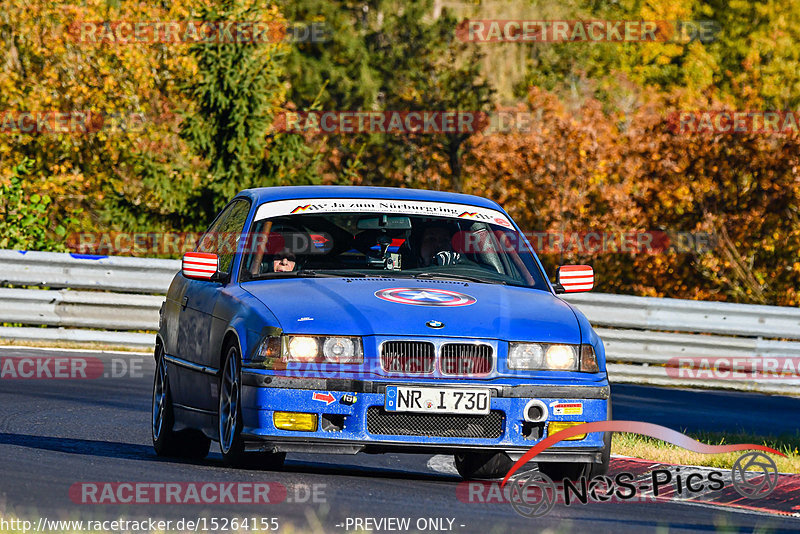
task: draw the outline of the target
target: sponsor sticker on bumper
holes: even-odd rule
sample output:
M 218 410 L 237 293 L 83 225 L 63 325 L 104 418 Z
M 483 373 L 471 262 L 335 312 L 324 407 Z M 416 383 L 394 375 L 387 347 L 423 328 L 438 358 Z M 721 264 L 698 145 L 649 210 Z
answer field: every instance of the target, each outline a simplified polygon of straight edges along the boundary
M 563 402 L 555 402 L 550 404 L 551 410 L 553 415 L 583 415 L 583 404 L 580 402 L 567 403 Z

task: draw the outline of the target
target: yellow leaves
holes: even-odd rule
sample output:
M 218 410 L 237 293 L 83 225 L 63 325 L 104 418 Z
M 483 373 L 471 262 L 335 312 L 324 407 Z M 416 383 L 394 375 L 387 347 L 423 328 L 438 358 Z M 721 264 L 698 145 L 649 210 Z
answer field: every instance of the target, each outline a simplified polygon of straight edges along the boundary
M 12 33 L 13 57 L 6 68 L 0 70 L 0 104 L 3 110 L 56 110 L 66 112 L 90 112 L 107 117 L 116 114 L 123 117 L 140 112 L 151 118 L 172 111 L 182 100 L 177 86 L 179 81 L 190 79 L 196 68 L 185 47 L 162 44 L 134 45 L 98 45 L 76 41 L 66 30 L 74 21 L 121 20 L 187 20 L 197 3 L 179 0 L 165 8 L 150 2 L 122 2 L 116 7 L 105 0 L 54 2 L 44 0 L 4 3 L 3 21 Z M 40 175 L 36 177 L 36 190 L 50 190 L 59 210 L 80 204 L 89 212 L 102 201 L 101 186 L 114 176 L 132 171 L 117 166 L 119 161 L 129 161 L 142 143 L 155 148 L 173 145 L 174 133 L 167 127 L 148 125 L 140 132 L 113 132 L 104 130 L 98 133 L 22 136 L 0 133 L 0 161 L 18 161 L 24 153 L 36 159 Z
M 589 178 L 589 184 L 593 186 L 597 186 L 603 184 L 608 180 L 609 176 L 607 173 L 602 172 L 598 171 L 591 174 Z
M 689 0 L 653 0 L 643 4 L 641 10 L 641 15 L 643 20 L 673 21 L 679 20 L 690 20 L 692 17 L 692 11 L 694 6 L 694 2 Z

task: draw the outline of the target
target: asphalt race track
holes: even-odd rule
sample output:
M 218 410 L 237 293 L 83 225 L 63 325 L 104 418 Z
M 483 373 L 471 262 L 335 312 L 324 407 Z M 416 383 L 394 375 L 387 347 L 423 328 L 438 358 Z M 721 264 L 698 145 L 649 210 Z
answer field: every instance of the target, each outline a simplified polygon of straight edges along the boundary
M 281 471 L 231 469 L 223 466 L 215 445 L 208 459 L 195 463 L 158 459 L 152 450 L 149 424 L 153 359 L 147 356 L 91 353 L 84 356 L 102 358 L 107 373 L 122 374 L 91 379 L 2 379 L 0 383 L 0 512 L 29 519 L 102 519 L 158 517 L 168 519 L 277 517 L 280 532 L 354 532 L 355 518 L 410 518 L 411 531 L 446 532 L 645 532 L 667 527 L 660 532 L 708 531 L 793 532 L 800 530 L 800 519 L 680 502 L 656 503 L 604 503 L 566 506 L 559 504 L 544 518 L 530 519 L 517 514 L 508 503 L 463 503 L 457 496 L 460 479 L 452 474 L 445 457 L 420 455 L 290 455 Z M 796 432 L 800 399 L 733 393 L 708 392 L 620 385 L 613 388 L 615 418 L 648 421 L 678 429 L 743 430 L 758 432 Z M 73 484 L 84 482 L 271 482 L 286 488 L 285 501 L 263 505 L 136 504 L 116 505 L 75 503 L 69 491 Z M 82 356 L 83 353 L 36 349 L 0 348 L 0 356 Z M 118 359 L 114 370 L 109 360 Z

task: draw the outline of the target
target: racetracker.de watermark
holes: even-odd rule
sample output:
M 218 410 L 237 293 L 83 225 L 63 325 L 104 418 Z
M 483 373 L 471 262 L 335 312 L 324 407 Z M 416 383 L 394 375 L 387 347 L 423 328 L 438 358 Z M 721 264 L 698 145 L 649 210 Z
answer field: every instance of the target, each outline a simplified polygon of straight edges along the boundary
M 327 24 L 320 22 L 231 21 L 211 21 L 189 20 L 155 21 L 123 20 L 89 21 L 77 20 L 68 26 L 67 33 L 74 42 L 92 46 L 166 44 L 246 44 L 286 42 L 293 43 L 317 43 L 326 42 L 331 39 L 331 32 Z
M 272 128 L 275 133 L 343 135 L 369 134 L 373 133 L 398 135 L 479 134 L 490 135 L 494 134 L 546 132 L 550 126 L 538 113 L 516 109 L 499 109 L 490 111 L 438 110 L 401 110 L 395 111 L 339 110 L 283 112 L 276 115 Z
M 463 20 L 456 29 L 456 37 L 463 42 L 488 43 L 506 42 L 521 43 L 565 43 L 590 42 L 635 43 L 674 42 L 685 43 L 697 40 L 705 42 L 715 41 L 720 31 L 720 26 L 716 21 L 708 20 L 687 21 L 627 20 L 552 20 L 508 19 Z
M 669 360 L 666 365 L 666 375 L 673 379 L 728 380 L 800 379 L 800 357 L 760 356 L 762 357 L 676 357 Z
M 90 255 L 122 255 L 135 254 L 178 255 L 194 250 L 199 246 L 202 251 L 215 251 L 218 255 L 240 253 L 252 253 L 275 254 L 282 251 L 289 251 L 295 254 L 312 255 L 327 253 L 333 246 L 333 237 L 325 232 L 309 233 L 293 231 L 244 234 L 232 232 L 209 232 L 205 233 L 185 232 L 83 232 L 70 234 L 66 240 L 67 247 L 76 253 Z
M 89 505 L 106 505 L 110 504 L 141 505 L 161 504 L 168 505 L 185 504 L 208 505 L 259 505 L 285 503 L 322 504 L 327 502 L 326 491 L 327 485 L 323 483 L 306 484 L 300 483 L 287 486 L 278 482 L 225 482 L 203 481 L 181 482 L 151 482 L 131 481 L 129 482 L 77 482 L 71 485 L 68 491 L 70 499 L 76 504 Z
M 418 111 L 304 111 L 280 113 L 272 125 L 275 132 L 298 133 L 348 134 L 371 133 L 398 134 L 472 134 L 484 130 L 489 123 L 489 113 L 476 111 L 432 110 L 420 110 Z
M 43 110 L 37 111 L 17 110 L 0 111 L 0 133 L 23 135 L 44 135 L 53 134 L 88 135 L 103 132 L 111 134 L 120 133 L 142 133 L 163 124 L 176 125 L 181 121 L 180 115 L 174 113 L 148 114 L 141 112 L 110 112 L 106 113 L 87 110 Z
M 103 126 L 103 116 L 87 110 L 60 111 L 56 110 L 31 111 L 16 110 L 0 111 L 0 133 L 11 134 L 87 134 L 100 131 Z
M 140 378 L 144 376 L 143 367 L 144 359 L 140 357 L 124 357 L 102 358 L 87 356 L 35 356 L 0 356 L 0 380 L 69 380 L 111 378 Z
M 456 495 L 459 501 L 471 504 L 510 504 L 516 500 L 522 500 L 529 503 L 543 499 L 555 499 L 554 503 L 570 505 L 579 502 L 583 504 L 590 502 L 636 503 L 643 502 L 659 502 L 658 496 L 668 492 L 672 492 L 676 489 L 674 485 L 669 485 L 667 477 L 660 471 L 653 471 L 652 476 L 658 483 L 649 483 L 628 472 L 619 472 L 610 477 L 597 477 L 590 479 L 583 477 L 576 481 L 567 480 L 552 484 L 552 494 L 542 495 L 543 485 L 529 485 L 523 488 L 514 488 L 514 479 L 504 485 L 496 481 L 461 481 L 456 488 Z M 713 486 L 720 490 L 724 485 L 721 480 Z M 519 495 L 518 491 L 524 491 L 525 495 Z
M 669 252 L 682 253 L 703 253 L 715 249 L 717 240 L 714 234 L 705 232 L 661 231 L 618 231 L 595 230 L 575 232 L 523 232 L 525 237 L 538 254 L 559 254 L 564 253 L 582 255 L 627 254 L 657 254 Z M 472 232 L 458 232 L 453 239 L 454 250 L 461 252 L 525 252 L 525 247 L 515 234 L 504 234 L 496 232 L 496 240 L 487 240 L 482 236 Z
M 680 134 L 708 133 L 713 134 L 788 134 L 800 132 L 800 112 L 784 110 L 751 111 L 737 110 L 696 110 L 694 111 L 676 111 L 671 113 L 666 117 L 669 128 L 673 133 Z

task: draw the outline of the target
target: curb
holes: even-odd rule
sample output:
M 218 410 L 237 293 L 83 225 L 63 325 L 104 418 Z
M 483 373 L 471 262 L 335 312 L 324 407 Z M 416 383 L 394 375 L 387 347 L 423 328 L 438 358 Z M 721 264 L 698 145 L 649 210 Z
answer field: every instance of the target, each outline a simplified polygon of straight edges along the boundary
M 732 486 L 730 470 L 704 467 L 685 466 L 673 464 L 667 464 L 646 460 L 631 458 L 618 458 L 611 458 L 609 474 L 625 471 L 636 475 L 636 480 L 643 480 L 649 477 L 649 473 L 655 469 L 663 469 L 673 471 L 687 467 L 693 470 L 721 471 L 725 476 L 725 486 L 720 490 L 710 490 L 698 493 L 685 497 L 676 493 L 673 489 L 666 491 L 654 499 L 662 501 L 686 502 L 717 506 L 727 508 L 735 508 L 755 512 L 793 517 L 800 517 L 800 475 L 779 473 L 777 487 L 768 495 L 759 499 L 753 499 L 744 497 Z

